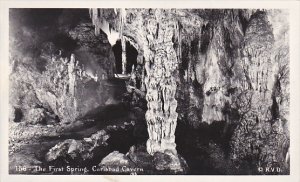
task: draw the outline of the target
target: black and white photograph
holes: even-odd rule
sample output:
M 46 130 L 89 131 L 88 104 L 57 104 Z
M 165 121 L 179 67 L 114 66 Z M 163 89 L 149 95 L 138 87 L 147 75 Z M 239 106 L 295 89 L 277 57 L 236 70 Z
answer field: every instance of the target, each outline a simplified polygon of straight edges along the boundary
M 291 122 L 299 122 L 290 119 L 291 86 L 290 63 L 290 24 L 291 14 L 289 9 L 271 8 L 150 8 L 104 8 L 100 7 L 80 8 L 61 7 L 57 8 L 8 8 L 8 15 L 8 74 L 8 132 L 8 175 L 180 175 L 191 176 L 212 175 L 278 175 L 289 176 L 291 172 Z

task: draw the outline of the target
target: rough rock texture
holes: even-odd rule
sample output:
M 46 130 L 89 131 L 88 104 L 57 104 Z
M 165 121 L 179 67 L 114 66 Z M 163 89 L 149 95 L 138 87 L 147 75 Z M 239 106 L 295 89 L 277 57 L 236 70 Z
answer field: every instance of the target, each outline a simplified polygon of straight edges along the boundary
M 135 165 L 130 159 L 123 154 L 117 151 L 115 151 L 111 153 L 104 158 L 102 160 L 100 164 L 99 163 L 100 167 L 102 165 L 108 167 L 114 167 L 127 166 L 134 167 Z
M 240 102 L 236 97 L 234 103 L 240 114 L 240 125 L 237 129 L 233 137 L 233 145 L 238 144 L 233 147 L 233 156 L 242 158 L 246 156 L 252 158 L 254 154 L 259 159 L 256 165 L 261 166 L 270 166 L 276 164 L 282 166 L 286 166 L 288 162 L 286 158 L 288 154 L 289 142 L 289 138 L 288 117 L 287 113 L 289 100 L 289 87 L 288 76 L 289 72 L 288 41 L 288 30 L 285 23 L 280 24 L 279 22 L 286 22 L 284 12 L 271 12 L 259 12 L 253 15 L 246 30 L 244 40 L 244 45 L 242 48 L 242 66 L 245 76 L 245 82 L 240 82 L 240 91 L 239 95 Z M 237 146 L 239 146 L 238 152 L 236 153 Z M 280 16 L 281 20 L 277 20 Z M 281 35 L 277 34 L 281 31 Z M 239 156 L 242 152 L 242 156 Z
M 176 86 L 177 88 L 175 73 L 177 66 L 177 57 L 173 45 L 172 38 L 174 35 L 176 27 L 178 26 L 169 13 L 168 13 L 158 11 L 152 16 L 147 17 L 148 24 L 147 24 L 145 32 L 147 32 L 146 36 L 144 37 L 145 41 L 148 40 L 148 45 L 144 45 L 145 68 L 146 72 L 145 80 L 145 84 L 147 92 L 146 97 L 148 109 L 145 116 L 148 124 L 149 139 L 147 142 L 147 149 L 150 154 L 153 154 L 158 151 L 163 152 L 166 150 L 175 150 L 175 130 L 177 122 L 177 114 L 176 110 L 177 106 L 177 101 L 175 100 Z
M 105 35 L 100 36 L 96 36 L 92 24 L 86 21 L 76 20 L 76 24 L 71 26 L 65 21 L 75 21 L 69 17 L 62 11 L 63 16 L 51 19 L 58 20 L 50 26 L 46 25 L 37 26 L 27 23 L 31 21 L 26 19 L 32 10 L 19 10 L 14 12 L 25 17 L 20 19 L 12 18 L 11 25 L 13 31 L 10 32 L 10 59 L 11 63 L 10 86 L 10 120 L 17 122 L 25 121 L 33 124 L 42 122 L 47 123 L 53 123 L 53 121 L 72 122 L 76 119 L 83 116 L 90 111 L 111 101 L 115 96 L 115 89 L 106 85 L 107 79 L 113 77 L 114 65 L 114 56 L 110 45 Z M 53 34 L 42 34 L 46 30 Z M 40 111 L 44 108 L 44 112 Z
M 37 72 L 30 72 L 30 66 L 19 65 L 17 69 L 19 69 L 11 75 L 10 79 L 16 78 L 11 82 L 13 88 L 15 82 L 19 82 L 30 85 L 31 92 L 34 94 L 30 101 L 19 101 L 14 97 L 12 102 L 16 101 L 17 106 L 13 103 L 12 104 L 16 108 L 22 107 L 23 111 L 34 107 L 41 106 L 54 113 L 58 116 L 61 121 L 66 122 L 72 122 L 77 118 L 84 115 L 89 111 L 94 108 L 104 105 L 111 95 L 111 93 L 103 84 L 108 75 L 100 69 L 98 71 L 95 75 L 84 70 L 78 65 L 78 62 L 73 54 L 69 59 L 58 56 L 58 57 L 47 58 L 49 62 L 46 67 L 46 71 L 41 73 Z M 32 113 L 25 111 L 25 115 L 30 114 Z M 102 72 L 102 77 L 98 77 L 98 73 L 100 76 Z M 19 92 L 16 90 L 12 90 L 12 92 Z M 30 96 L 25 96 L 25 98 L 30 98 Z M 35 106 L 26 106 L 30 104 Z M 21 74 L 25 76 L 20 77 Z
M 289 70 L 288 25 L 288 16 L 285 10 L 199 10 L 173 9 L 169 10 L 155 9 L 125 9 L 126 13 L 122 10 L 104 9 L 97 10 L 93 9 L 91 15 L 94 22 L 107 22 L 110 29 L 119 34 L 120 38 L 128 40 L 138 51 L 143 57 L 140 62 L 143 69 L 135 70 L 135 75 L 142 75 L 142 83 L 145 87 L 146 99 L 148 103 L 148 110 L 146 114 L 149 135 L 148 152 L 152 154 L 156 151 L 162 151 L 168 148 L 172 149 L 176 145 L 166 145 L 163 141 L 174 141 L 173 134 L 176 126 L 178 113 L 178 119 L 194 127 L 199 127 L 203 121 L 210 124 L 224 120 L 227 124 L 234 124 L 238 126 L 233 137 L 234 145 L 245 142 L 243 137 L 239 138 L 237 133 L 244 124 L 261 123 L 256 125 L 273 125 L 280 128 L 285 128 L 284 136 L 288 138 Z M 104 26 L 100 23 L 94 23 L 97 32 Z M 247 147 L 239 145 L 242 150 Z M 284 151 L 282 147 L 277 151 Z M 278 157 L 275 161 L 281 161 Z M 267 139 L 269 143 L 272 139 Z
M 114 132 L 127 131 L 135 125 L 135 122 L 128 123 L 126 122 L 119 126 L 113 125 L 108 125 L 103 129 L 93 134 L 89 137 L 81 139 L 82 140 L 68 139 L 59 143 L 50 149 L 45 156 L 46 161 L 50 162 L 55 160 L 62 159 L 74 161 L 82 161 L 95 160 L 95 157 L 100 155 L 101 153 L 105 153 L 110 146 L 108 146 L 108 140 L 110 139 Z
M 153 156 L 149 155 L 149 154 L 146 149 L 146 146 L 142 145 L 139 145 L 135 146 L 131 146 L 127 154 L 130 159 L 140 167 L 143 167 L 148 169 L 152 169 L 154 167 L 153 164 Z
M 10 121 L 32 123 L 53 124 L 60 121 L 69 123 L 104 105 L 113 103 L 121 91 L 107 87 L 107 80 L 113 77 L 116 67 L 112 47 L 119 39 L 121 43 L 121 68 L 124 77 L 129 78 L 126 82 L 129 98 L 128 105 L 144 110 L 141 122 L 146 119 L 149 138 L 146 145 L 140 148 L 132 147 L 127 154 L 113 153 L 108 157 L 115 157 L 115 163 L 121 163 L 130 159 L 137 166 L 147 166 L 154 173 L 158 171 L 168 171 L 173 174 L 186 173 L 185 160 L 176 152 L 175 131 L 178 124 L 195 129 L 194 138 L 190 137 L 191 142 L 201 147 L 185 145 L 191 148 L 195 147 L 197 152 L 191 151 L 197 161 L 209 161 L 217 166 L 212 168 L 221 171 L 226 163 L 230 163 L 230 172 L 235 164 L 237 170 L 277 165 L 284 166 L 284 174 L 288 174 L 289 164 L 289 35 L 288 13 L 284 10 L 194 9 L 90 9 L 90 21 L 75 21 L 71 17 L 75 12 L 64 13 L 54 22 L 39 22 L 39 27 L 30 19 L 32 26 L 22 26 L 23 16 L 12 26 L 10 33 L 10 62 L 11 66 L 10 83 Z M 59 157 L 83 160 L 92 159 L 100 145 L 97 138 L 90 137 L 82 140 L 72 139 L 60 143 L 47 154 L 48 161 L 56 161 Z M 132 66 L 130 74 L 128 67 L 130 60 L 126 60 L 126 49 L 133 46 L 137 53 L 136 66 Z M 113 141 L 112 145 L 126 141 L 130 139 L 125 137 L 121 141 Z M 188 156 L 190 148 L 184 149 L 176 146 Z M 135 136 L 146 135 L 142 132 L 136 131 Z M 116 130 L 115 126 L 109 126 L 107 130 Z M 142 123 L 137 130 L 144 130 Z M 210 158 L 204 160 L 203 153 Z M 54 10 L 59 14 L 64 10 Z M 116 151 L 125 152 L 114 149 L 108 152 Z M 225 160 L 217 161 L 218 157 Z M 212 165 L 197 165 L 203 167 Z
M 241 160 L 241 159 L 246 161 L 250 159 L 250 161 L 258 161 L 254 165 L 254 167 L 273 167 L 271 166 L 281 167 L 282 171 L 287 172 L 289 167 L 289 159 L 287 155 L 289 146 L 289 139 L 283 127 L 282 121 L 278 120 L 275 124 L 272 125 L 268 122 L 243 122 L 241 126 L 238 127 L 233 137 L 232 146 L 233 150 L 232 157 L 233 161 Z M 237 162 L 241 164 L 241 161 Z
M 115 58 L 110 45 L 104 33 L 95 36 L 94 29 L 92 24 L 88 22 L 84 22 L 77 25 L 75 28 L 68 31 L 69 36 L 73 39 L 77 41 L 79 45 L 79 49 L 73 51 L 80 61 L 80 62 L 89 74 L 97 75 L 100 78 L 108 78 L 113 76 L 115 67 Z
M 180 83 L 177 92 L 177 99 L 179 103 L 179 111 L 185 111 L 181 115 L 187 114 L 189 116 L 184 119 L 190 120 L 191 125 L 197 126 L 197 122 L 203 122 L 212 123 L 213 121 L 232 120 L 237 120 L 238 116 L 235 118 L 227 118 L 235 115 L 225 111 L 229 111 L 233 112 L 237 109 L 238 115 L 243 115 L 243 108 L 239 111 L 242 101 L 238 101 L 239 97 L 247 96 L 248 92 L 254 92 L 256 98 L 265 99 L 265 106 L 261 106 L 256 108 L 266 107 L 260 110 L 263 114 L 253 110 L 253 115 L 259 115 L 265 119 L 268 118 L 266 110 L 271 106 L 273 102 L 270 98 L 273 90 L 277 75 L 279 71 L 278 67 L 282 67 L 283 71 L 287 70 L 288 52 L 288 29 L 286 25 L 286 13 L 283 11 L 269 10 L 271 11 L 253 10 L 175 10 L 164 13 L 171 15 L 179 24 L 174 32 L 175 27 L 171 30 L 177 58 L 174 63 L 178 58 Z M 120 25 L 118 18 L 119 14 L 111 13 L 112 10 L 105 10 L 111 18 L 106 17 L 105 12 L 101 18 L 106 19 L 111 23 L 111 28 L 123 26 L 123 34 L 144 56 L 145 62 L 148 54 L 147 50 L 148 44 L 155 40 L 155 37 L 151 38 L 151 31 L 157 30 L 157 36 L 159 36 L 159 28 L 155 30 L 155 24 L 153 21 L 152 26 L 146 34 L 141 28 L 141 24 L 151 24 L 151 16 L 155 18 L 155 13 L 161 10 L 127 9 L 126 18 L 129 20 Z M 228 104 L 241 104 L 235 107 L 227 108 Z M 170 22 L 161 24 L 161 26 L 168 26 Z M 286 86 L 284 92 L 287 92 L 289 86 Z M 147 72 L 147 67 L 145 63 L 143 66 Z M 256 100 L 253 105 L 259 105 Z M 167 39 L 167 34 L 162 36 Z M 188 19 L 191 15 L 194 18 Z M 188 107 L 183 107 L 188 103 Z M 150 20 L 144 17 L 147 16 Z
M 188 171 L 188 166 L 184 159 L 179 155 L 177 154 L 175 154 L 171 151 L 168 150 L 163 153 L 159 152 L 157 152 L 154 154 L 154 158 L 153 160 L 156 170 L 161 171 L 169 171 L 174 174 L 186 174 Z
M 109 138 L 110 137 L 104 130 L 100 130 L 100 131 L 94 134 L 90 137 L 89 138 L 85 138 L 81 141 L 72 139 L 65 140 L 64 142 L 59 143 L 49 150 L 45 157 L 47 161 L 52 161 L 57 159 L 60 157 L 64 157 L 65 159 L 68 155 L 71 159 L 81 160 L 83 161 L 86 160 L 91 159 L 93 158 L 94 150 L 99 146 L 103 147 L 108 146 L 106 142 Z
M 81 117 L 93 109 L 105 104 L 105 102 L 113 95 L 104 84 L 106 78 L 107 80 L 107 75 L 100 66 L 96 70 L 95 75 L 92 71 L 83 69 L 79 66 L 80 62 L 76 60 L 74 55 L 72 53 L 69 64 L 66 59 L 61 58 L 55 61 L 59 61 L 63 64 L 51 64 L 48 69 L 49 73 L 44 75 L 54 74 L 51 80 L 51 75 L 49 79 L 56 84 L 54 85 L 50 82 L 45 82 L 37 91 L 37 96 L 42 103 L 46 103 L 59 117 L 62 121 L 66 121 L 73 122 L 76 118 Z M 49 90 L 45 90 L 46 87 Z M 57 70 L 55 74 L 55 70 Z
M 126 155 L 139 167 L 144 169 L 143 173 L 140 174 L 187 174 L 189 170 L 189 169 L 186 162 L 183 158 L 183 157 L 178 154 L 174 154 L 171 150 L 166 150 L 164 153 L 160 152 L 156 152 L 152 155 L 149 154 L 146 149 L 146 146 L 142 145 L 137 145 L 131 147 Z
M 99 165 L 103 168 L 105 168 L 108 174 L 122 174 L 126 173 L 133 174 L 131 173 L 138 174 L 186 174 L 189 169 L 185 161 L 181 156 L 177 154 L 173 154 L 172 151 L 166 151 L 165 153 L 157 152 L 151 155 L 147 152 L 145 145 L 136 145 L 130 147 L 129 151 L 126 155 L 121 153 L 117 151 L 111 152 L 108 156 L 104 157 Z
M 27 121 L 32 124 L 42 123 L 45 117 L 44 109 L 38 108 L 34 109 L 32 109 L 28 111 L 28 113 L 27 117 L 28 117 Z
M 177 66 L 177 59 L 173 44 L 172 39 L 175 34 L 178 27 L 177 23 L 170 12 L 167 12 L 159 10 L 154 10 L 149 16 L 145 16 L 147 12 L 142 10 L 140 16 L 144 19 L 140 20 L 147 22 L 145 28 L 142 28 L 142 22 L 138 22 L 140 28 L 137 30 L 141 37 L 142 41 L 148 44 L 142 44 L 144 53 L 143 55 L 145 59 L 144 66 L 146 71 L 146 75 L 144 78 L 144 82 L 147 91 L 146 97 L 148 108 L 146 115 L 146 118 L 148 126 L 149 139 L 147 143 L 147 149 L 150 154 L 154 154 L 154 152 L 167 150 L 167 149 L 175 151 L 175 136 L 174 136 L 177 120 L 177 114 L 176 110 L 177 106 L 177 101 L 175 100 L 176 86 L 176 79 L 175 75 Z M 101 20 L 102 13 L 98 14 L 98 10 L 92 9 L 91 12 L 96 29 L 103 28 L 104 25 L 95 23 Z M 127 22 L 120 21 L 120 25 L 122 32 Z M 122 20 L 123 15 L 121 10 L 120 15 Z M 121 33 L 120 37 L 124 37 Z

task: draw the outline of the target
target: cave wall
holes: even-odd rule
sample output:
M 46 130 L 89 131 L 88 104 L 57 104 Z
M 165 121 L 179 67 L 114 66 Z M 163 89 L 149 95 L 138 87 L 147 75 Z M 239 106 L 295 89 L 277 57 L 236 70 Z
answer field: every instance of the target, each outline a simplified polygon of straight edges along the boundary
M 281 107 L 281 111 L 274 109 L 279 107 L 274 95 L 280 81 L 279 74 L 288 71 L 288 29 L 286 12 L 279 10 L 187 10 L 175 9 L 168 12 L 178 24 L 178 31 L 173 33 L 173 41 L 179 67 L 178 87 L 177 91 L 178 109 L 184 111 L 179 113 L 191 125 L 196 127 L 201 122 L 211 123 L 215 121 L 225 121 L 229 122 L 240 121 L 249 117 L 253 119 L 257 116 L 259 120 L 272 120 L 281 112 L 285 112 L 286 108 Z M 144 47 L 150 40 L 143 40 L 144 34 L 141 27 L 147 25 L 148 17 L 158 11 L 154 9 L 126 9 L 126 21 L 120 21 L 121 11 L 110 9 L 103 9 L 101 14 L 93 18 L 107 21 L 111 29 L 118 32 L 121 26 L 122 34 L 118 37 L 129 40 L 141 54 L 147 54 Z M 285 88 L 285 96 L 280 96 L 287 98 L 288 84 L 281 88 Z M 102 27 L 96 25 L 96 29 Z M 243 101 L 248 99 L 249 103 Z M 281 82 L 288 79 L 284 78 Z
M 186 118 L 192 126 L 196 126 L 201 122 L 211 123 L 216 121 L 238 122 L 247 119 L 253 119 L 257 116 L 259 120 L 271 120 L 276 113 L 271 113 L 273 104 L 272 97 L 273 89 L 275 88 L 276 76 L 279 72 L 278 68 L 280 64 L 288 65 L 288 59 L 285 58 L 280 61 L 276 58 L 281 51 L 287 52 L 286 43 L 280 45 L 285 46 L 279 51 L 276 45 L 284 39 L 275 39 L 273 33 L 272 26 L 269 20 L 269 12 L 261 11 L 248 12 L 240 11 L 211 12 L 218 13 L 222 18 L 211 19 L 191 40 L 183 41 L 183 52 L 182 67 L 185 72 L 182 76 L 183 88 L 188 94 L 181 102 L 183 106 L 187 99 L 190 103 L 191 110 L 186 108 L 187 112 Z M 281 25 L 279 29 L 286 29 L 285 25 Z
M 75 10 L 69 9 L 40 10 L 28 9 L 11 9 L 10 14 L 11 19 L 10 24 L 10 62 L 11 66 L 10 83 L 10 102 L 11 110 L 10 120 L 18 122 L 26 122 L 34 124 L 40 123 L 49 124 L 58 122 L 69 123 L 84 116 L 89 112 L 101 106 L 118 103 L 116 95 L 121 94 L 116 87 L 109 86 L 108 80 L 113 77 L 115 66 L 115 61 L 113 52 L 106 35 L 102 33 L 99 37 L 95 35 L 94 28 L 88 14 L 88 9 L 79 9 Z M 16 118 L 16 112 L 22 113 Z
M 160 44 L 152 44 L 157 40 L 153 35 L 160 36 L 160 28 L 167 26 L 172 22 L 178 27 L 169 31 L 172 36 L 172 43 L 177 59 L 173 59 L 173 64 L 178 64 L 176 72 L 171 76 L 176 80 L 175 95 L 177 104 L 176 117 L 178 112 L 178 122 L 182 122 L 194 128 L 200 127 L 202 123 L 211 124 L 215 122 L 224 122 L 237 125 L 232 137 L 232 159 L 238 159 L 252 157 L 257 157 L 264 161 L 266 155 L 276 156 L 267 164 L 277 161 L 284 162 L 287 152 L 280 153 L 289 147 L 288 111 L 289 99 L 289 82 L 288 13 L 283 10 L 262 10 L 258 9 L 240 10 L 215 10 L 193 9 L 188 10 L 182 9 L 128 9 L 124 10 L 112 9 L 91 9 L 90 11 L 95 13 L 90 17 L 99 24 L 94 23 L 96 30 L 102 27 L 101 21 L 105 21 L 113 32 L 119 32 L 119 37 L 130 41 L 144 58 L 140 65 L 144 69 L 136 70 L 136 75 L 144 75 L 141 83 L 146 85 L 151 72 L 148 67 L 149 45 L 159 49 Z M 163 12 L 174 18 L 170 21 L 162 23 L 158 21 L 151 22 L 151 17 L 158 12 Z M 165 67 L 168 63 L 169 58 L 163 58 L 163 71 L 167 72 Z M 148 128 L 154 127 L 155 123 L 148 118 Z M 145 93 L 149 96 L 152 91 L 147 85 Z M 152 110 L 151 102 L 148 98 L 148 113 Z M 270 142 L 275 135 L 278 139 L 276 143 Z M 264 144 L 272 152 L 266 152 L 263 148 Z M 164 34 L 161 40 L 167 39 L 168 34 Z M 152 24 L 151 28 L 144 30 L 149 24 Z M 158 71 L 153 77 L 160 77 Z M 153 66 L 150 70 L 154 71 L 157 67 Z M 163 108 L 157 108 L 164 113 Z M 164 100 L 154 97 L 159 101 Z M 161 44 L 167 44 L 167 40 Z
M 137 97 L 141 97 L 147 101 L 147 111 L 145 116 L 147 121 L 149 137 L 147 151 L 152 154 L 157 151 L 175 150 L 175 130 L 178 122 L 186 124 L 193 128 L 199 128 L 204 123 L 208 125 L 218 122 L 223 122 L 236 126 L 231 138 L 231 158 L 235 160 L 252 158 L 268 165 L 288 162 L 289 138 L 289 38 L 288 12 L 282 10 L 246 10 L 172 9 L 91 9 L 81 10 L 79 14 L 72 10 L 57 10 L 56 16 L 43 16 L 37 21 L 30 18 L 12 18 L 10 33 L 10 62 L 11 66 L 10 87 L 11 120 L 16 122 L 25 121 L 32 123 L 64 121 L 71 122 L 102 105 L 115 103 L 117 89 L 107 87 L 107 81 L 115 72 L 115 60 L 112 49 L 117 40 L 121 40 L 123 73 L 126 66 L 126 41 L 137 50 L 137 65 L 130 74 L 129 88 L 137 93 Z M 39 17 L 40 14 L 35 12 L 31 17 Z M 13 17 L 15 12 L 12 11 L 9 15 Z

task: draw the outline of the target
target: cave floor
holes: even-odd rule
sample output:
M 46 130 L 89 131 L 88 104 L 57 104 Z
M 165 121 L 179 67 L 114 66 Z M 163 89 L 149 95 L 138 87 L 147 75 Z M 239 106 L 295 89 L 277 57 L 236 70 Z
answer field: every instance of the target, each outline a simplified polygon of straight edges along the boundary
M 22 123 L 18 123 L 10 122 L 9 125 L 10 136 L 9 139 L 9 174 L 28 174 L 37 173 L 44 174 L 46 172 L 33 170 L 33 166 L 41 166 L 46 165 L 45 156 L 49 149 L 53 147 L 60 142 L 70 139 L 80 140 L 84 138 L 88 137 L 109 125 L 116 126 L 124 124 L 124 122 L 129 121 L 128 116 L 123 116 L 118 118 L 114 118 L 104 122 L 99 119 L 94 119 L 78 120 L 70 124 L 43 125 L 39 124 L 37 125 L 33 125 Z M 130 146 L 126 146 L 123 150 L 122 145 L 121 148 L 115 148 L 123 152 L 128 151 Z M 22 166 L 27 166 L 27 171 L 20 171 L 20 167 L 24 167 Z M 131 141 L 127 144 L 130 145 Z M 113 150 L 114 146 L 110 149 Z
M 43 125 L 32 125 L 21 123 L 9 123 L 10 130 L 9 147 L 9 174 L 71 174 L 69 173 L 60 173 L 40 171 L 33 170 L 34 166 L 45 166 L 54 165 L 58 166 L 67 165 L 81 166 L 90 165 L 98 165 L 105 156 L 114 151 L 118 151 L 124 154 L 128 152 L 130 147 L 134 145 L 140 144 L 146 141 L 147 136 L 137 139 L 132 130 L 128 131 L 118 131 L 112 134 L 107 147 L 101 155 L 93 159 L 91 164 L 89 163 L 82 164 L 76 163 L 71 164 L 67 160 L 58 162 L 50 163 L 45 160 L 45 154 L 55 145 L 68 139 L 82 140 L 82 139 L 90 136 L 108 126 L 121 126 L 126 122 L 130 122 L 132 118 L 128 114 L 117 117 L 101 119 L 93 119 L 77 120 L 71 124 Z M 214 175 L 237 174 L 247 174 L 246 170 L 251 173 L 251 168 L 241 171 L 237 171 L 226 152 L 226 148 L 223 141 L 218 141 L 226 137 L 209 128 L 197 129 L 185 128 L 179 125 L 177 129 L 176 137 L 177 151 L 185 160 L 189 167 L 188 175 Z M 21 166 L 27 166 L 27 171 L 20 171 Z M 223 124 L 220 124 L 218 131 L 222 131 Z M 109 112 L 115 112 L 114 108 Z M 213 134 L 215 136 L 209 136 Z

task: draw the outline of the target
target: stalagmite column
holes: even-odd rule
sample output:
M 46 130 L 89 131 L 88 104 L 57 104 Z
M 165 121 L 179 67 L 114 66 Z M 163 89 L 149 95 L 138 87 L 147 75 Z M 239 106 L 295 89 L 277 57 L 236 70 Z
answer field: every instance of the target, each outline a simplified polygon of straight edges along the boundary
M 121 39 L 122 53 L 122 74 L 126 74 L 126 68 L 127 64 L 126 57 L 126 42 L 124 38 Z
M 73 54 L 72 53 L 70 61 L 68 65 L 68 69 L 69 81 L 69 91 L 72 97 L 73 95 L 74 97 L 75 91 L 75 82 L 76 78 L 75 67 L 75 55 Z
M 149 138 L 147 142 L 147 149 L 148 153 L 153 154 L 156 152 L 165 152 L 166 150 L 170 150 L 176 153 L 175 134 L 175 130 L 177 122 L 177 117 L 178 115 L 176 111 L 177 106 L 177 102 L 175 98 L 176 88 L 176 80 L 175 80 L 177 64 L 178 63 L 175 51 L 173 47 L 172 37 L 174 36 L 175 24 L 170 13 L 157 9 L 154 16 L 149 16 L 149 18 L 145 30 L 146 34 L 144 42 L 149 44 L 144 45 L 145 69 L 146 69 L 145 84 L 147 92 L 146 97 L 148 104 L 148 110 L 146 113 L 146 117 L 148 128 Z
M 126 41 L 123 35 L 124 27 L 124 25 L 126 21 L 126 13 L 125 9 L 120 9 L 120 27 L 119 29 L 121 42 L 122 52 L 122 74 L 126 74 L 126 68 L 127 64 L 126 57 Z
M 148 109 L 145 116 L 147 122 L 149 137 L 147 144 L 147 151 L 151 154 L 158 152 L 173 151 L 176 155 L 175 132 L 178 115 L 176 111 L 177 106 L 177 102 L 175 98 L 176 88 L 176 83 L 178 60 L 173 45 L 172 38 L 180 39 L 178 20 L 173 15 L 172 10 L 160 9 L 151 9 L 147 10 L 140 10 L 139 27 L 134 27 L 131 31 L 139 31 L 138 33 L 142 48 L 145 60 L 144 64 L 146 72 L 143 76 L 144 82 L 141 87 L 141 90 L 146 90 L 146 97 Z M 124 28 L 128 29 L 133 28 L 126 24 L 126 13 L 125 9 L 121 9 L 119 16 L 119 33 L 122 45 L 122 73 L 126 75 L 126 50 L 124 36 Z M 95 26 L 96 30 L 100 28 L 106 30 L 105 27 L 101 25 L 101 22 L 105 22 L 104 17 L 99 17 L 97 8 L 89 10 Z M 180 47 L 177 51 L 180 53 Z M 109 36 L 109 31 L 106 32 Z

